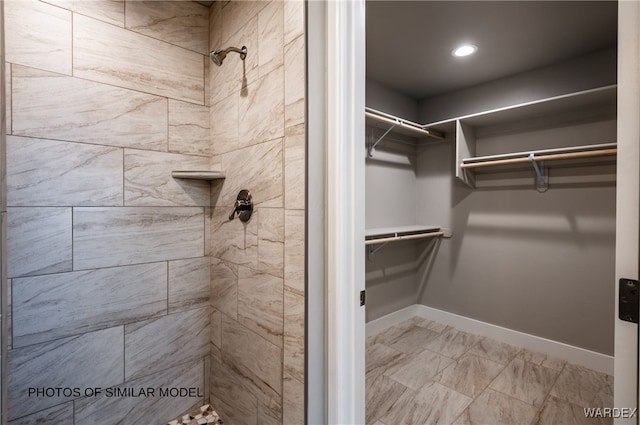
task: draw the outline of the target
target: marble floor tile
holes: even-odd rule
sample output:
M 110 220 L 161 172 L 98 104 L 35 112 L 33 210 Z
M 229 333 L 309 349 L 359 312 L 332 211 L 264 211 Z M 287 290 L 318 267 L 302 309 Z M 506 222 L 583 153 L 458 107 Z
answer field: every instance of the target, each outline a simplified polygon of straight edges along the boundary
M 532 425 L 598 425 L 613 424 L 613 418 L 587 418 L 585 414 L 584 408 L 557 398 L 551 395 L 545 402 L 541 410 L 537 415 Z
M 529 362 L 559 371 L 561 371 L 567 362 L 564 360 L 546 355 L 541 353 L 535 352 L 525 349 L 524 348 L 518 356 Z
M 384 375 L 379 375 L 375 376 L 368 376 L 366 380 L 366 424 L 372 423 L 387 412 L 391 407 L 406 391 L 410 391 L 403 385 Z
M 385 373 L 392 367 L 408 357 L 406 355 L 399 351 L 381 344 L 374 344 L 366 350 L 366 364 L 365 373 L 376 373 L 380 374 Z
M 415 326 L 411 321 L 406 321 L 396 325 L 388 328 L 376 335 L 369 338 L 368 343 L 372 344 L 377 343 L 381 343 L 386 345 L 390 345 L 407 332 Z
M 409 388 L 417 390 L 433 380 L 438 373 L 442 371 L 453 363 L 451 359 L 430 351 L 425 350 L 414 357 L 391 374 L 387 373 L 391 378 Z
M 508 395 L 532 405 L 537 406 L 541 405 L 554 384 L 558 375 L 557 371 L 538 365 L 517 358 L 513 360 L 495 380 L 491 383 L 490 388 Z
M 389 347 L 405 353 L 416 353 L 424 350 L 425 345 L 430 341 L 435 339 L 440 335 L 433 331 L 416 326 L 409 329 L 396 339 L 393 343 L 389 344 Z
M 453 328 L 446 331 L 442 334 L 425 345 L 426 348 L 450 358 L 457 359 L 461 357 L 466 352 L 478 341 L 479 337 Z
M 503 365 L 475 355 L 466 354 L 456 362 L 445 369 L 439 382 L 444 385 L 458 392 L 471 397 L 477 397 L 505 367 Z
M 412 322 L 417 326 L 418 326 L 434 331 L 438 333 L 442 333 L 450 328 L 450 327 L 446 325 L 441 323 L 435 322 L 431 320 L 416 316 L 416 317 L 412 318 Z
M 487 388 L 478 398 L 473 401 L 453 423 L 454 425 L 526 425 L 530 424 L 534 417 L 537 409 L 533 406 L 491 389 Z
M 469 353 L 485 358 L 504 365 L 508 364 L 521 350 L 520 348 L 512 345 L 503 343 L 489 338 L 481 338 L 476 345 L 473 346 L 469 351 Z
M 433 383 L 423 388 L 415 394 L 410 391 L 405 392 L 385 415 L 379 419 L 385 423 L 397 425 L 404 424 L 439 425 L 449 425 L 472 402 L 472 398 L 468 397 L 438 383 Z
M 582 407 L 613 407 L 613 388 L 611 379 L 607 375 L 572 364 L 567 364 L 561 373 L 551 391 L 551 395 Z

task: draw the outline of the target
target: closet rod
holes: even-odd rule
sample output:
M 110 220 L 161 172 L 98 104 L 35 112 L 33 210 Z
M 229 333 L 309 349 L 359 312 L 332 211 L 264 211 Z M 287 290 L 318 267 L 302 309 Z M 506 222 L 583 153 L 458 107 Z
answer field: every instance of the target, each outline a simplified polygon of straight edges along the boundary
M 441 231 L 433 232 L 417 234 L 407 235 L 401 235 L 390 237 L 374 239 L 365 240 L 365 245 L 370 245 L 390 242 L 395 241 L 407 240 L 416 239 L 436 237 L 444 236 L 445 232 Z
M 418 133 L 434 138 L 442 140 L 446 138 L 442 133 L 422 127 L 422 125 L 415 123 L 380 112 L 367 107 L 365 111 L 365 116 L 375 120 L 389 124 L 393 126 L 399 126 Z
M 533 161 L 543 161 L 567 159 L 574 159 L 594 157 L 612 156 L 617 154 L 617 148 L 612 148 L 608 149 L 602 149 L 586 151 L 549 154 L 539 154 L 533 153 Z M 513 164 L 524 163 L 530 163 L 529 156 L 525 157 L 489 160 L 478 162 L 464 163 L 460 164 L 460 168 L 464 169 L 479 168 L 493 166 Z

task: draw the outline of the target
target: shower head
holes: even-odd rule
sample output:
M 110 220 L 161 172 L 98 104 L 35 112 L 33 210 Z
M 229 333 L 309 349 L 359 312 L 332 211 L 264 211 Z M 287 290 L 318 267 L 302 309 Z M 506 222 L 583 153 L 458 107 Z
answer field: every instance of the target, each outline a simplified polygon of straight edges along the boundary
M 240 58 L 243 60 L 245 59 L 247 54 L 247 50 L 246 46 L 242 46 L 241 50 L 235 47 L 230 47 L 226 49 L 222 49 L 210 52 L 210 57 L 213 63 L 218 66 L 221 66 L 223 61 L 229 52 L 235 52 L 240 54 Z

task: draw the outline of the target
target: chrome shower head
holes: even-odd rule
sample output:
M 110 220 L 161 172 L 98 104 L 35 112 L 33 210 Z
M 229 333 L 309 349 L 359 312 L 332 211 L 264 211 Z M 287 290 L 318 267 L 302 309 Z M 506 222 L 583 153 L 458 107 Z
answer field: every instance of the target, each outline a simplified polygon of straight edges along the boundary
M 229 52 L 235 52 L 240 54 L 240 58 L 243 60 L 245 59 L 247 54 L 247 50 L 246 46 L 242 46 L 241 50 L 235 47 L 230 47 L 226 49 L 222 49 L 210 52 L 210 57 L 213 63 L 218 66 L 222 65 L 223 61 Z

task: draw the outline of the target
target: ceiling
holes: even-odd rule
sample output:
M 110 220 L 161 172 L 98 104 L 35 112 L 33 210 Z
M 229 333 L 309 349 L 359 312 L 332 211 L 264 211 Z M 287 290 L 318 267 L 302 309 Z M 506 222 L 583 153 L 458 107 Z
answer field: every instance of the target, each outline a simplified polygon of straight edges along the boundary
M 417 100 L 438 94 L 486 82 L 551 64 L 615 45 L 617 37 L 617 3 L 612 1 L 388 1 L 366 0 L 366 57 L 367 77 Z M 471 43 L 479 47 L 474 55 L 463 58 L 454 58 L 450 52 L 461 43 Z

